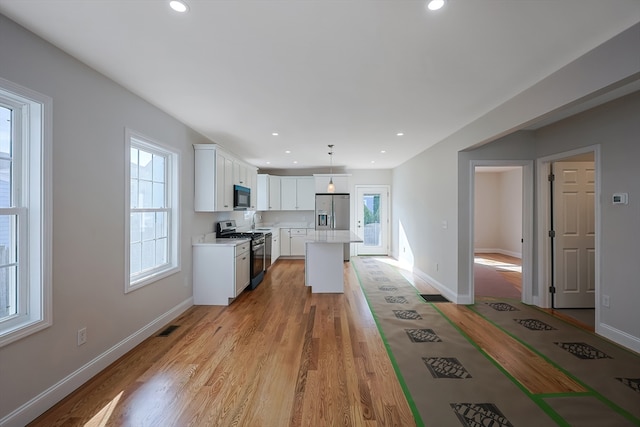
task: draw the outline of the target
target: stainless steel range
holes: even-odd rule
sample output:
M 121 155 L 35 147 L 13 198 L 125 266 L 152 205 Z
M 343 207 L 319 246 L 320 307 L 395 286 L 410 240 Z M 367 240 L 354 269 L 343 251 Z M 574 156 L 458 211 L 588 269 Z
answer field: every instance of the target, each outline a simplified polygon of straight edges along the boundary
M 251 240 L 250 261 L 250 276 L 251 278 L 250 289 L 255 289 L 263 280 L 265 268 L 265 237 L 263 232 L 245 232 L 237 231 L 236 220 L 225 220 L 217 223 L 216 228 L 216 238 L 247 238 Z

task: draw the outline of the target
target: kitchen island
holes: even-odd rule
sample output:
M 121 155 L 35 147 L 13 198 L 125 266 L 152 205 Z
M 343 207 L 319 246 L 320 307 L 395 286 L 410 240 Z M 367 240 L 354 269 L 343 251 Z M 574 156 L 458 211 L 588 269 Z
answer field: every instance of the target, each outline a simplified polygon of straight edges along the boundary
M 311 287 L 313 293 L 344 293 L 343 263 L 344 244 L 357 243 L 364 242 L 361 238 L 349 230 L 316 230 L 307 235 L 305 243 L 305 284 Z

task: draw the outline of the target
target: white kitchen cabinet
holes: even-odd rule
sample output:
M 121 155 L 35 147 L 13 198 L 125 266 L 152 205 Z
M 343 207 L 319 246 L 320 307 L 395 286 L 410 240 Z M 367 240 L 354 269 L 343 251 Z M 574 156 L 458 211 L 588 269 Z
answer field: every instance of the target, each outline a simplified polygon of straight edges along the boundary
M 234 184 L 243 186 L 249 188 L 250 186 L 250 181 L 248 175 L 248 168 L 246 164 L 242 162 L 238 161 L 234 161 L 233 170 L 234 171 L 233 176 Z
M 248 166 L 248 178 L 250 183 L 251 193 L 250 202 L 252 210 L 257 210 L 257 198 L 258 194 L 257 187 L 258 187 L 257 182 L 257 168 L 252 166 Z
M 245 244 L 240 247 L 236 246 L 235 269 L 235 298 L 247 287 L 250 282 L 250 244 Z
M 315 210 L 315 179 L 310 175 L 309 177 L 281 177 L 281 210 Z
M 280 229 L 274 229 L 272 232 L 272 244 L 271 263 L 274 264 L 280 256 L 280 240 L 281 242 L 280 235 Z
M 297 210 L 297 199 L 296 195 L 297 187 L 297 179 L 293 177 L 281 177 L 281 210 Z
M 233 238 L 231 242 L 217 243 L 210 243 L 216 241 L 215 234 L 211 233 L 193 241 L 193 293 L 195 305 L 227 305 L 245 289 L 250 284 L 250 240 L 238 241 Z
M 281 192 L 280 186 L 281 184 L 281 180 L 279 176 L 276 176 L 264 174 L 257 174 L 257 210 L 263 211 L 272 210 L 281 210 L 280 196 Z
M 200 212 L 233 211 L 233 185 L 241 185 L 251 189 L 251 208 L 255 210 L 257 203 L 257 175 L 257 169 L 235 158 L 223 150 L 216 144 L 194 144 L 195 154 L 195 179 L 194 210 Z
M 331 179 L 333 181 L 335 189 L 334 193 L 350 193 L 349 180 L 350 174 L 314 174 L 315 188 L 315 193 L 327 193 L 328 185 Z
M 281 229 L 281 242 L 280 246 L 281 250 L 281 256 L 289 256 L 304 257 L 305 253 L 305 243 L 307 236 L 307 228 L 287 228 L 285 229 Z
M 232 182 L 233 168 L 233 160 L 226 152 L 218 152 L 216 155 L 216 184 L 215 211 L 233 211 L 233 186 Z
M 290 256 L 291 254 L 290 237 L 290 229 L 286 229 L 282 228 L 284 229 L 280 229 L 280 255 L 283 256 Z
M 307 236 L 307 229 L 291 229 L 291 234 L 290 245 L 291 247 L 290 252 L 291 256 L 305 256 L 305 243 Z
M 254 167 L 239 160 L 235 159 L 233 162 L 233 181 L 234 185 L 239 185 L 251 189 L 250 204 L 250 209 L 254 211 L 257 207 L 257 169 Z
M 194 210 L 200 212 L 229 211 L 233 210 L 233 161 L 231 156 L 222 150 L 215 144 L 194 144 L 195 155 L 194 162 L 194 169 L 195 173 L 194 180 L 195 189 L 194 198 Z
M 269 175 L 265 174 L 257 174 L 257 210 L 262 211 L 269 210 L 269 194 L 270 196 L 269 187 Z
M 281 210 L 281 178 L 278 176 L 269 176 L 269 201 L 268 210 Z

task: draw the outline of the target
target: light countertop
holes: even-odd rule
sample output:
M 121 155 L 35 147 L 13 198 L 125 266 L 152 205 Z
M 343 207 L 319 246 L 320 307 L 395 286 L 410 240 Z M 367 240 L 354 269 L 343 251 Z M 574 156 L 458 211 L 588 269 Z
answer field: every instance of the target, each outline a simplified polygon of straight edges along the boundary
M 348 230 L 315 230 L 307 233 L 305 244 L 306 243 L 360 243 L 364 241 L 354 233 Z
M 215 244 L 216 245 L 237 246 L 237 245 L 249 242 L 251 240 L 248 238 L 242 238 L 232 239 L 226 238 L 220 239 L 216 238 L 216 233 L 209 233 L 201 235 L 192 237 L 192 246 L 202 246 Z

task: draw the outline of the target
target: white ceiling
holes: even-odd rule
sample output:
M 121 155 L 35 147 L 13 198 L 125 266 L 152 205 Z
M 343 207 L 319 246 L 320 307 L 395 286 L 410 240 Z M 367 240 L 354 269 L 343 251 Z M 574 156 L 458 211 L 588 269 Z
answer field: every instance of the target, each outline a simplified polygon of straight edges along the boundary
M 248 161 L 263 169 L 329 167 L 328 144 L 334 144 L 334 168 L 394 168 L 593 48 L 640 21 L 640 0 L 450 0 L 443 10 L 428 13 L 422 0 L 189 0 L 190 12 L 177 15 L 164 0 L 0 0 L 1 12 Z

